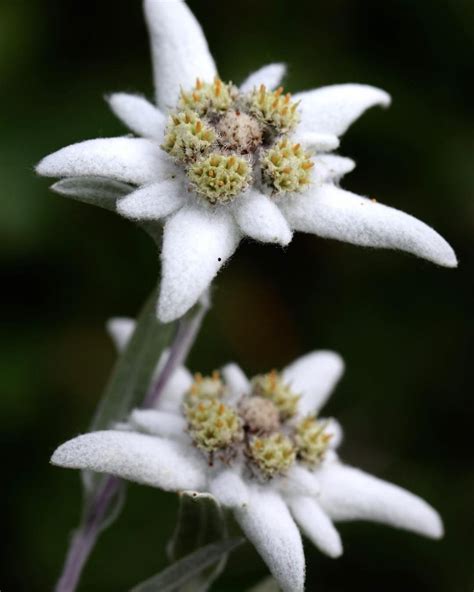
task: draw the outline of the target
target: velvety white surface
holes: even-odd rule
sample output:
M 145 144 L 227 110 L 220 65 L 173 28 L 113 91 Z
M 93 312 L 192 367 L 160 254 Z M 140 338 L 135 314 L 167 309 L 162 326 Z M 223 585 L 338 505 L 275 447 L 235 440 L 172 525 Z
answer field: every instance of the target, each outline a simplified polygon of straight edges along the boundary
M 388 207 L 331 185 L 326 185 L 312 189 L 303 195 L 292 196 L 286 200 L 282 200 L 279 205 L 293 230 L 312 233 L 325 238 L 331 238 L 363 246 L 403 250 L 446 267 L 456 267 L 457 261 L 453 249 L 436 231 L 417 219 L 396 209 Z
M 175 179 L 168 179 L 155 183 L 144 186 L 120 200 L 117 205 L 117 212 L 127 218 L 138 221 L 143 220 L 157 220 L 165 217 L 173 213 L 182 207 L 185 202 L 185 191 L 183 186 Z
M 169 170 L 169 161 L 159 146 L 146 139 L 139 138 L 120 137 L 116 138 L 90 140 L 66 147 L 44 158 L 38 165 L 36 170 L 39 175 L 50 177 L 66 177 L 101 176 L 138 185 L 146 184 L 164 178 Z
M 329 463 L 318 472 L 317 476 L 321 486 L 321 495 L 319 499 L 322 507 L 333 520 L 344 521 L 361 519 L 384 523 L 399 528 L 409 530 L 433 538 L 440 538 L 443 534 L 443 526 L 440 516 L 432 507 L 419 497 L 395 485 L 388 483 L 357 469 L 337 463 Z
M 241 236 L 229 212 L 221 209 L 211 210 L 206 208 L 188 207 L 180 210 L 168 219 L 165 225 L 162 249 L 162 276 L 161 291 L 158 306 L 158 316 L 164 323 L 184 315 L 196 302 L 209 285 L 217 273 L 238 246 Z
M 296 522 L 304 535 L 318 548 L 329 557 L 336 558 L 342 554 L 343 550 L 340 536 L 327 514 L 323 511 L 315 499 L 308 497 L 299 496 L 291 499 L 289 503 L 290 510 Z
M 286 65 L 281 63 L 273 63 L 265 66 L 253 73 L 241 84 L 240 89 L 243 93 L 251 92 L 253 89 L 258 88 L 263 84 L 267 89 L 272 90 L 276 89 L 281 83 L 286 73 Z
M 139 136 L 154 139 L 161 142 L 166 124 L 166 118 L 162 112 L 142 96 L 125 93 L 116 93 L 107 97 L 108 102 L 115 115 L 131 130 Z
M 206 482 L 205 474 L 206 462 L 192 448 L 171 440 L 125 431 L 116 431 L 110 430 L 85 434 L 67 442 L 56 450 L 51 460 L 52 464 L 70 468 L 86 469 L 102 473 L 106 473 L 139 483 L 153 486 L 169 491 L 177 491 L 185 489 L 204 489 Z
M 283 592 L 303 592 L 305 576 L 305 561 L 300 533 L 286 505 L 278 494 L 264 487 L 251 487 L 248 505 L 244 508 L 238 508 L 233 512 L 243 531 L 258 551 L 279 584 Z
M 337 136 L 344 134 L 348 127 L 368 109 L 377 105 L 386 107 L 390 105 L 391 100 L 389 95 L 383 90 L 368 85 L 358 84 L 339 84 L 324 87 L 309 91 L 298 93 L 294 96 L 294 101 L 300 101 L 301 123 L 303 129 L 308 132 L 325 133 L 333 134 Z
M 234 207 L 234 217 L 240 229 L 245 235 L 258 241 L 270 243 L 276 243 L 282 246 L 288 245 L 292 238 L 292 233 L 285 218 L 275 203 L 268 197 L 257 191 L 250 191 L 247 195 L 239 197 L 236 201 Z
M 178 99 L 180 88 L 188 89 L 193 87 L 198 77 L 206 81 L 212 81 L 217 73 L 216 67 L 200 25 L 185 2 L 181 0 L 145 0 L 144 6 L 146 18 L 150 34 L 157 102 L 159 107 L 165 111 L 174 107 Z
M 301 395 L 299 406 L 300 413 L 303 415 L 318 412 L 329 397 L 338 381 L 341 377 L 344 370 L 344 364 L 342 358 L 334 352 L 321 350 L 310 353 L 298 359 L 289 366 L 283 370 L 283 377 L 292 387 L 295 392 Z

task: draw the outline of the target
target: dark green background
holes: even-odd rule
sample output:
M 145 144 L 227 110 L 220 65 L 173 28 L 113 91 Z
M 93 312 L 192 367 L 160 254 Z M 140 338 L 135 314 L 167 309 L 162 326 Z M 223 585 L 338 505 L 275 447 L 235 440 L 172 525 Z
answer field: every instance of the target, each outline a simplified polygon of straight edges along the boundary
M 192 369 L 207 371 L 232 358 L 250 373 L 280 366 L 313 348 L 334 348 L 344 356 L 348 369 L 327 410 L 341 419 L 347 435 L 341 452 L 348 461 L 422 495 L 438 508 L 446 521 L 447 536 L 439 543 L 373 524 L 340 525 L 346 552 L 340 561 L 329 560 L 307 544 L 308 590 L 383 592 L 400 591 L 467 592 L 473 589 L 474 479 L 472 457 L 472 367 L 474 119 L 472 77 L 474 38 L 474 3 L 470 0 L 331 0 L 209 2 L 189 0 L 206 31 L 223 78 L 238 81 L 265 62 L 286 61 L 291 66 L 287 87 L 293 91 L 338 82 L 365 82 L 383 87 L 394 96 L 390 111 L 372 110 L 346 134 L 341 151 L 357 160 L 359 168 L 344 181 L 344 186 L 416 215 L 439 230 L 458 251 L 460 270 L 445 270 L 402 254 L 368 250 L 299 234 L 287 250 L 246 242 L 217 280 L 214 306 L 189 362 Z M 131 224 L 111 214 L 50 194 L 47 181 L 35 178 L 32 165 L 49 152 L 79 140 L 125 133 L 101 97 L 114 89 L 152 93 L 148 44 L 139 0 L 0 0 L 0 138 L 2 305 L 0 429 L 2 440 L 2 541 L 6 547 L 0 565 L 1 592 L 50 590 L 61 566 L 70 529 L 77 523 L 80 499 L 78 474 L 49 467 L 49 456 L 60 442 L 85 430 L 112 365 L 115 354 L 102 326 L 113 315 L 134 315 L 152 287 L 158 270 L 155 247 Z M 120 592 L 157 571 L 164 563 L 164 545 L 172 529 L 176 499 L 151 489 L 131 485 L 128 506 L 118 522 L 103 537 L 88 566 L 81 591 Z M 235 557 L 227 576 L 214 589 L 241 591 L 266 571 L 249 546 Z

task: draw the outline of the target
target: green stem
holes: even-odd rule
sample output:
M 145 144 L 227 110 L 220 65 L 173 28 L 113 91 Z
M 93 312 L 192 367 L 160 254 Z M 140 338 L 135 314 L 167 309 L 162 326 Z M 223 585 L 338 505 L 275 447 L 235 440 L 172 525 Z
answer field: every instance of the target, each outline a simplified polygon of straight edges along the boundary
M 156 404 L 168 381 L 177 367 L 185 362 L 186 358 L 196 339 L 204 317 L 209 307 L 207 298 L 203 298 L 196 308 L 180 320 L 165 363 L 153 386 L 149 388 L 157 363 L 167 346 L 175 324 L 161 325 L 157 322 L 155 310 L 156 293 L 153 293 L 143 309 L 131 340 L 117 362 L 95 417 L 90 430 L 107 429 L 117 422 L 126 419 L 130 411 L 142 401 L 142 407 L 152 407 Z M 84 473 L 85 497 L 85 512 L 80 525 L 72 537 L 62 573 L 55 588 L 55 592 L 72 592 L 76 590 L 85 565 L 101 533 L 111 522 L 111 506 L 116 503 L 120 496 L 122 481 L 114 476 L 101 477 L 88 473 Z

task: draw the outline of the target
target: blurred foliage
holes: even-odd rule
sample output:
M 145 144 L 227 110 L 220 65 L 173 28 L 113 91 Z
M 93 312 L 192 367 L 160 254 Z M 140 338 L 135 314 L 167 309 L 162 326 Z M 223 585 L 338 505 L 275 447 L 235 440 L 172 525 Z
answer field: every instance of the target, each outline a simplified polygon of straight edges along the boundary
M 470 0 L 336 0 L 329 2 L 271 0 L 243 0 L 234 4 L 189 0 L 206 31 L 223 76 L 238 81 L 263 63 L 284 60 L 290 65 L 289 90 L 304 89 L 335 82 L 356 81 L 379 85 L 393 94 L 394 104 L 388 112 L 372 111 L 354 126 L 343 142 L 342 153 L 356 158 L 359 168 L 344 181 L 344 186 L 409 212 L 437 228 L 454 246 L 462 263 L 458 271 L 444 270 L 402 254 L 372 251 L 300 235 L 287 250 L 246 243 L 218 278 L 214 306 L 190 360 L 190 367 L 206 371 L 234 358 L 250 373 L 278 367 L 312 348 L 333 348 L 343 353 L 348 371 L 327 409 L 342 420 L 347 436 L 341 452 L 347 460 L 424 496 L 441 511 L 448 535 L 440 544 L 373 524 L 341 525 L 346 554 L 335 563 L 307 545 L 308 590 L 386 592 L 398 591 L 462 592 L 473 589 L 474 476 L 472 462 L 473 243 L 474 115 L 471 84 L 474 43 L 474 3 Z M 127 90 L 151 93 L 151 71 L 140 1 L 0 0 L 0 79 L 1 89 L 0 180 L 0 255 L 2 266 L 2 305 L 0 426 L 4 452 L 2 537 L 6 545 L 0 564 L 0 589 L 39 592 L 51 589 L 62 563 L 69 532 L 79 518 L 79 474 L 49 467 L 48 458 L 58 443 L 86 429 L 113 362 L 113 349 L 104 332 L 105 319 L 114 315 L 135 315 L 157 279 L 156 251 L 149 239 L 132 225 L 112 214 L 50 194 L 47 182 L 34 177 L 33 166 L 44 154 L 78 140 L 125 133 L 101 99 L 108 91 Z M 105 533 L 87 568 L 81 589 L 89 592 L 125 590 L 165 566 L 164 546 L 172 531 L 177 498 L 138 486 L 130 488 L 129 504 L 115 527 Z M 239 591 L 266 575 L 264 566 L 248 544 L 232 558 L 227 575 L 216 584 L 216 590 Z

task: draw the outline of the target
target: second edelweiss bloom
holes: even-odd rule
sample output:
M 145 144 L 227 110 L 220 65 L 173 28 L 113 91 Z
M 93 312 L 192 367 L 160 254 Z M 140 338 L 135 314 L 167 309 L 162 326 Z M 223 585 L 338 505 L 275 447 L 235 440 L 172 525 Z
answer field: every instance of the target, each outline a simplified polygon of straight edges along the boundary
M 237 365 L 231 364 L 209 377 L 193 376 L 184 368 L 179 368 L 172 377 L 156 409 L 134 411 L 127 422 L 107 431 L 95 432 L 80 436 L 60 446 L 52 457 L 52 464 L 110 474 L 168 491 L 191 491 L 210 494 L 232 512 L 249 540 L 253 543 L 284 592 L 302 592 L 304 588 L 305 564 L 301 532 L 329 557 L 338 557 L 342 552 L 342 542 L 333 522 L 362 519 L 383 523 L 437 539 L 443 535 L 442 521 L 436 511 L 420 498 L 402 489 L 342 463 L 339 459 L 336 450 L 342 438 L 342 431 L 336 420 L 320 418 L 319 411 L 329 397 L 344 370 L 341 358 L 333 352 L 319 351 L 302 357 L 280 373 L 272 372 L 248 380 Z M 118 320 L 109 326 L 119 348 L 125 346 L 134 325 L 132 321 Z
M 164 224 L 162 248 L 162 283 L 157 315 L 165 322 L 178 318 L 193 306 L 246 235 L 258 241 L 288 245 L 295 230 L 366 246 L 401 249 L 450 268 L 458 264 L 451 248 L 434 230 L 409 215 L 341 189 L 338 184 L 343 175 L 355 168 L 352 160 L 329 153 L 339 147 L 339 137 L 368 107 L 389 105 L 390 97 L 383 91 L 367 85 L 353 84 L 336 85 L 290 96 L 279 86 L 286 70 L 281 64 L 268 65 L 249 77 L 240 87 L 221 81 L 200 26 L 182 0 L 145 0 L 145 11 L 151 37 L 157 107 L 138 95 L 116 94 L 109 98 L 113 111 L 139 138 L 126 137 L 94 140 L 70 146 L 44 159 L 37 168 L 40 175 L 68 178 L 53 186 L 59 192 L 85 199 L 95 192 L 122 215 L 143 224 Z

